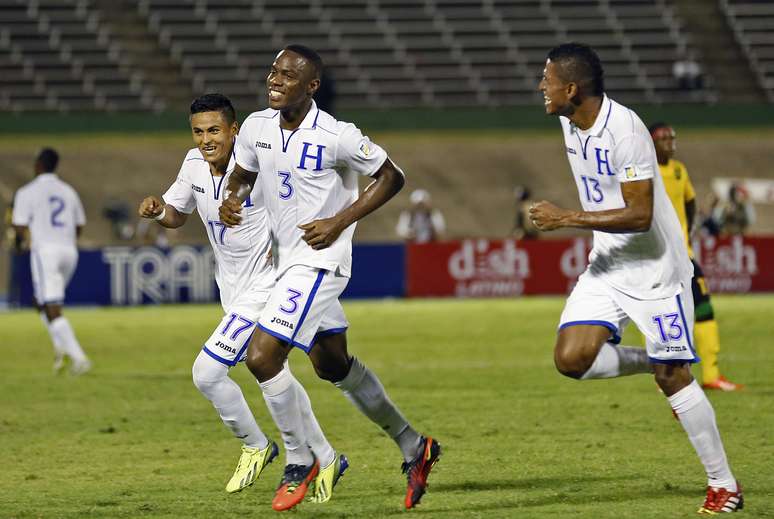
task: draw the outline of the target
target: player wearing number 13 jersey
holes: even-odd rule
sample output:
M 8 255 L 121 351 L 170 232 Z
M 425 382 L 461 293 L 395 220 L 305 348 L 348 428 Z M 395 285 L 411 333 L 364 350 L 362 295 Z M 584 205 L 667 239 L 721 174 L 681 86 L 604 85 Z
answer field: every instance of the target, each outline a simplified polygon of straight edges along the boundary
M 91 368 L 91 363 L 83 351 L 67 318 L 62 315 L 66 287 L 74 272 L 78 261 L 77 238 L 85 222 L 84 210 L 77 192 L 68 184 L 60 179 L 55 173 L 59 159 L 58 153 L 49 147 L 41 151 L 35 162 L 35 179 L 19 189 L 15 196 L 12 221 L 17 232 L 30 237 L 30 256 L 34 298 L 42 320 L 47 327 L 55 350 L 54 370 L 59 371 L 68 359 L 71 363 L 70 370 L 73 375 L 83 374 Z
M 692 269 L 676 214 L 670 203 L 659 173 L 655 150 L 647 129 L 635 113 L 604 95 L 603 68 L 596 53 L 587 45 L 568 43 L 550 50 L 539 89 L 543 93 L 546 113 L 560 116 L 566 151 L 581 200 L 583 211 L 564 210 L 544 200 L 532 205 L 530 215 L 538 228 L 545 231 L 568 227 L 594 230 L 594 241 L 587 270 L 581 275 L 562 312 L 554 354 L 556 368 L 564 375 L 579 379 L 607 378 L 654 371 L 657 382 L 680 421 L 706 470 L 708 481 L 707 497 L 699 513 L 731 512 L 743 507 L 742 492 L 728 465 L 711 404 L 691 374 L 689 364 L 698 360 L 693 349 L 693 302 L 690 290 Z M 647 349 L 620 346 L 620 333 L 630 319 L 646 337 Z
M 242 203 L 251 188 L 263 191 L 271 232 L 277 244 L 278 279 L 259 322 L 259 329 L 248 348 L 247 365 L 260 382 L 275 421 L 303 441 L 293 396 L 280 369 L 292 345 L 307 352 L 319 377 L 334 383 L 358 409 L 394 439 L 401 450 L 408 479 L 405 507 L 410 508 L 417 504 L 425 491 L 427 476 L 441 451 L 437 441 L 419 435 L 391 401 L 375 374 L 347 351 L 346 330 L 348 325 L 338 299 L 351 276 L 351 243 L 357 221 L 383 205 L 403 187 L 403 173 L 388 157 L 385 151 L 366 137 L 353 124 L 341 122 L 318 108 L 312 98 L 319 87 L 323 61 L 314 50 L 298 45 L 289 45 L 277 54 L 266 81 L 270 109 L 252 114 L 245 120 L 236 143 L 236 167 L 228 182 L 231 195 L 221 206 L 221 221 L 237 229 L 245 219 Z M 290 457 L 272 506 L 278 510 L 290 508 L 302 499 L 308 474 L 327 472 L 329 465 L 301 448 Z M 358 175 L 373 179 L 362 194 L 358 191 Z
M 195 209 L 202 220 L 216 259 L 216 278 L 225 315 L 203 347 L 193 366 L 194 384 L 214 406 L 224 423 L 243 444 L 242 453 L 235 473 L 226 486 L 227 492 L 237 492 L 253 483 L 264 468 L 279 453 L 276 444 L 268 439 L 258 426 L 240 388 L 228 375 L 229 369 L 244 359 L 246 349 L 274 282 L 275 272 L 268 254 L 271 246 L 260 188 L 256 189 L 243 203 L 244 226 L 229 228 L 219 221 L 218 211 L 228 178 L 234 167 L 233 145 L 238 129 L 234 109 L 227 97 L 217 94 L 209 94 L 196 99 L 191 106 L 191 128 L 196 147 L 187 153 L 177 178 L 160 200 L 152 196 L 144 199 L 139 208 L 140 216 L 157 220 L 163 226 L 173 228 L 182 226 Z M 298 406 L 309 447 L 320 457 L 335 457 L 313 414 L 307 394 L 293 376 L 285 363 L 281 369 L 287 374 L 291 385 L 297 386 Z M 294 445 L 285 443 L 286 448 L 294 449 Z

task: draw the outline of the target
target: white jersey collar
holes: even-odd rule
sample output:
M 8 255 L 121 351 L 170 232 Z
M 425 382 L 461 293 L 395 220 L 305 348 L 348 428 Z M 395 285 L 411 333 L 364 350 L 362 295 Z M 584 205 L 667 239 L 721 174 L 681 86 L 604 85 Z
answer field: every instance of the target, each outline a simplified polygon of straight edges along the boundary
M 612 102 L 605 93 L 603 95 L 602 101 L 599 112 L 591 128 L 587 130 L 583 130 L 578 127 L 572 122 L 570 124 L 571 133 L 576 132 L 586 135 L 592 135 L 597 137 L 601 136 L 608 123 L 612 109 Z
M 309 110 L 306 115 L 297 129 L 313 129 L 317 126 L 317 121 L 320 112 L 314 100 L 312 100 L 312 104 Z M 281 117 L 281 112 L 277 110 L 278 117 L 276 117 L 277 125 L 281 127 L 280 125 Z

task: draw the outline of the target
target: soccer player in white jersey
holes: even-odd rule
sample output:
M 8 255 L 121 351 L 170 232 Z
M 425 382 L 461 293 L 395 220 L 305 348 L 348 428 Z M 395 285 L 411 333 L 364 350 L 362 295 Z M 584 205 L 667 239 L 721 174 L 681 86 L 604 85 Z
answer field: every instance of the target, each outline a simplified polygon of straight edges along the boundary
M 425 490 L 429 473 L 440 454 L 440 446 L 434 438 L 419 436 L 391 401 L 377 377 L 359 360 L 348 354 L 346 338 L 347 321 L 338 299 L 351 275 L 351 244 L 356 222 L 388 201 L 404 186 L 404 176 L 382 148 L 368 140 L 353 124 L 341 122 L 317 108 L 312 98 L 319 86 L 323 62 L 315 51 L 300 45 L 288 45 L 276 56 L 267 79 L 269 109 L 251 114 L 244 122 L 236 143 L 236 167 L 229 180 L 229 196 L 221 207 L 221 220 L 229 226 L 240 226 L 243 199 L 256 184 L 263 190 L 271 231 L 277 247 L 277 279 L 248 350 L 246 364 L 258 379 L 277 425 L 295 435 L 299 448 L 288 457 L 288 466 L 273 503 L 275 509 L 290 508 L 303 497 L 305 482 L 317 471 L 326 472 L 327 466 L 306 449 L 293 391 L 281 369 L 292 345 L 306 351 L 319 377 L 334 383 L 358 409 L 393 438 L 402 452 L 409 485 L 404 503 L 407 509 L 416 506 Z M 374 181 L 358 195 L 358 174 L 371 177 Z
M 91 369 L 91 363 L 81 347 L 67 318 L 62 315 L 66 287 L 72 277 L 78 262 L 77 240 L 86 221 L 83 206 L 77 192 L 68 184 L 60 179 L 55 172 L 59 161 L 59 154 L 51 148 L 45 148 L 39 153 L 34 166 L 35 178 L 16 192 L 14 203 L 12 222 L 18 234 L 30 237 L 30 253 L 34 298 L 42 320 L 47 327 L 55 352 L 54 371 L 58 373 L 69 359 L 71 375 L 81 375 Z
M 539 89 L 543 93 L 546 113 L 559 116 L 567 152 L 583 211 L 568 210 L 544 201 L 533 204 L 529 214 L 539 230 L 548 231 L 567 227 L 593 230 L 594 245 L 589 257 L 589 265 L 569 297 L 561 318 L 553 359 L 559 372 L 575 379 L 597 379 L 652 372 L 703 463 L 709 480 L 706 499 L 699 513 L 732 512 L 743 507 L 742 490 L 731 472 L 717 427 L 712 406 L 690 372 L 689 365 L 698 360 L 692 344 L 693 308 L 691 285 L 692 270 L 676 215 L 665 192 L 649 132 L 635 113 L 604 95 L 603 69 L 597 54 L 587 45 L 567 43 L 550 50 Z M 646 337 L 646 349 L 619 345 L 622 329 L 630 319 Z
M 196 147 L 188 152 L 175 181 L 163 196 L 163 201 L 154 196 L 145 197 L 138 209 L 140 216 L 154 219 L 165 228 L 177 228 L 185 223 L 189 214 L 196 209 L 203 223 L 216 259 L 216 278 L 225 315 L 203 347 L 193 365 L 193 383 L 213 405 L 224 423 L 243 444 L 241 456 L 234 474 L 226 487 L 226 492 L 237 492 L 252 484 L 264 469 L 278 454 L 277 445 L 266 437 L 257 424 L 240 388 L 228 375 L 230 369 L 244 359 L 248 343 L 274 282 L 275 272 L 268 255 L 271 246 L 261 192 L 258 188 L 244 201 L 243 224 L 237 228 L 228 228 L 220 222 L 218 212 L 227 179 L 234 166 L 233 146 L 238 130 L 235 111 L 229 99 L 221 94 L 208 94 L 195 99 L 191 106 L 191 130 Z M 308 395 L 284 364 L 282 370 L 295 388 L 308 444 L 318 457 L 331 460 L 335 458 L 343 471 L 348 463 L 345 456 L 336 454 L 326 439 L 312 411 Z M 314 501 L 323 502 L 329 500 L 335 480 L 315 486 Z

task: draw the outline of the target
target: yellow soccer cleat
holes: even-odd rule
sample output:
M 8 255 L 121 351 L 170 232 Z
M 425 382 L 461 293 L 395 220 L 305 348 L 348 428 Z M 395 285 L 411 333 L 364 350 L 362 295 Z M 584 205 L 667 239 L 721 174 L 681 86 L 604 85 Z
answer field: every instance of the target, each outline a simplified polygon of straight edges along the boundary
M 343 454 L 340 455 L 336 454 L 333 461 L 327 466 L 320 469 L 314 483 L 314 491 L 313 495 L 309 500 L 315 503 L 323 503 L 329 501 L 332 496 L 333 490 L 337 483 L 349 466 L 348 458 Z
M 279 452 L 277 444 L 270 440 L 268 445 L 263 449 L 253 448 L 242 445 L 242 452 L 236 469 L 232 477 L 226 486 L 226 491 L 230 493 L 238 492 L 251 485 L 255 482 L 265 467 L 277 456 Z

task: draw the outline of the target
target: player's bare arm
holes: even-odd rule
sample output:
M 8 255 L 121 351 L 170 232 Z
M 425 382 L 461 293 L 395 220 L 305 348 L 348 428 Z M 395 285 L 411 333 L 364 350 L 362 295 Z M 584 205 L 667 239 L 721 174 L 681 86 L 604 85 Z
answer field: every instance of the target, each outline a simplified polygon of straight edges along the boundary
M 257 178 L 257 172 L 248 171 L 237 164 L 230 176 L 226 191 L 226 196 L 219 210 L 220 219 L 227 227 L 232 227 L 241 223 L 241 215 L 242 205 L 251 192 Z
M 695 219 L 696 209 L 696 198 L 694 198 L 685 202 L 685 207 L 687 230 L 689 237 L 692 231 Z
M 549 231 L 564 228 L 572 228 L 589 229 L 611 233 L 621 233 L 644 232 L 650 228 L 653 210 L 653 184 L 651 179 L 622 183 L 621 190 L 625 204 L 623 208 L 592 212 L 563 209 L 547 201 L 541 201 L 532 205 L 529 210 L 530 217 L 538 229 L 542 231 Z
M 368 185 L 354 203 L 333 217 L 317 220 L 297 226 L 305 231 L 303 238 L 307 244 L 316 250 L 324 249 L 332 245 L 344 229 L 363 218 L 383 205 L 401 190 L 405 182 L 404 174 L 396 167 L 392 161 L 388 158 L 372 177 L 374 181 Z
M 160 225 L 164 227 L 173 229 L 181 226 L 187 221 L 187 215 L 178 211 L 173 206 L 166 204 L 156 196 L 147 196 L 141 203 L 138 209 L 138 213 L 140 217 L 151 219 L 156 219 L 163 213 L 163 218 L 156 220 Z

